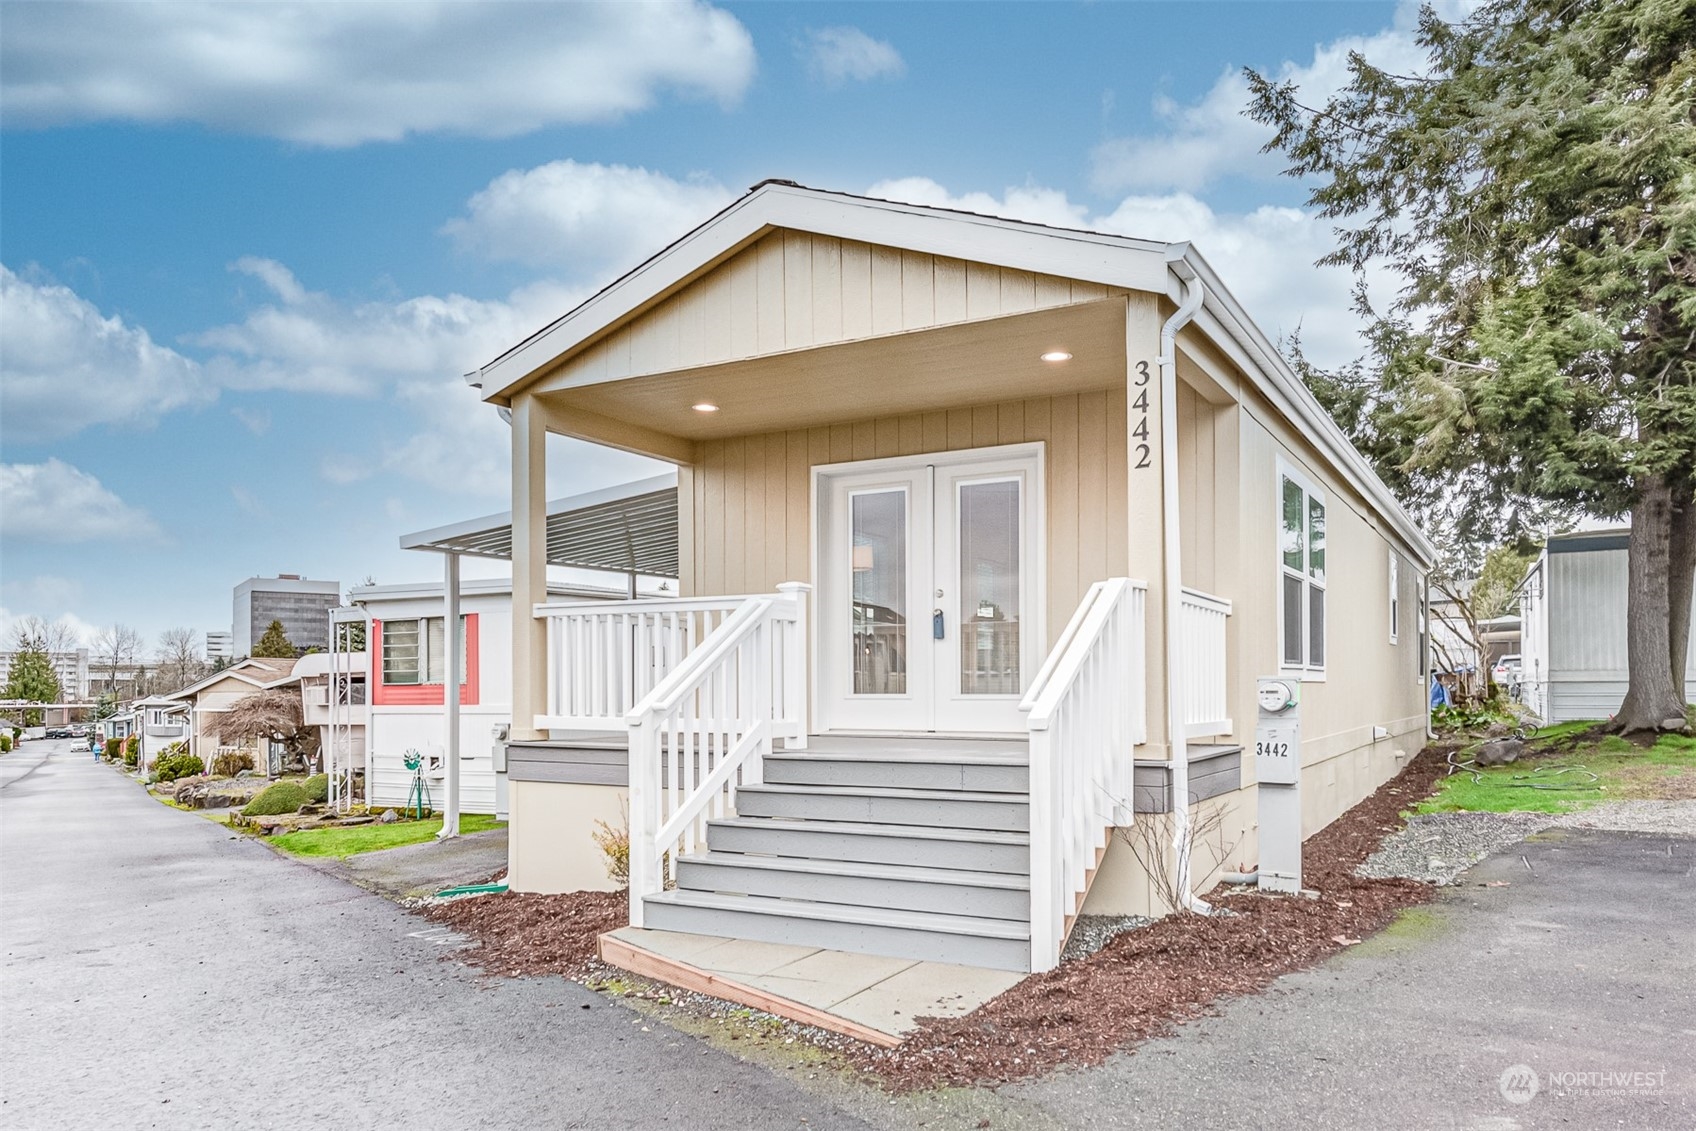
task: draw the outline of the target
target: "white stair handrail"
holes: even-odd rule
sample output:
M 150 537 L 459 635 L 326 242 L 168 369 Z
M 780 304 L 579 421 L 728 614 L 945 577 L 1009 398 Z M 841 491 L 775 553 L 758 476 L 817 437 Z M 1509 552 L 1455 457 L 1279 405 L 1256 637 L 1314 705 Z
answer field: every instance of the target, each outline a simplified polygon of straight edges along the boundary
M 631 925 L 641 927 L 644 921 L 644 898 L 664 890 L 666 856 L 690 850 L 704 838 L 704 819 L 724 815 L 733 806 L 736 786 L 760 781 L 764 757 L 772 748 L 774 693 L 782 684 L 774 679 L 774 652 L 779 651 L 780 621 L 798 619 L 797 603 L 782 595 L 748 599 L 628 713 L 630 787 L 629 896 Z
M 1134 766 L 1133 746 L 1145 739 L 1144 667 L 1146 584 L 1117 577 L 1092 584 L 1020 706 L 1029 713 L 1030 774 L 1031 970 L 1049 970 L 1058 962 L 1067 917 L 1073 913 L 1114 827 L 1131 821 Z

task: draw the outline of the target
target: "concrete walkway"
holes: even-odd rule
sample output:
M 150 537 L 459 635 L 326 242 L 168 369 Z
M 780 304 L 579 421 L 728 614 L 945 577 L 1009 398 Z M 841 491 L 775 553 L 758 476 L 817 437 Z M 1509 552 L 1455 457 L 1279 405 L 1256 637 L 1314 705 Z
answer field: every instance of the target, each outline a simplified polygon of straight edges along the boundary
M 1025 975 L 961 965 L 873 956 L 818 948 L 686 933 L 626 927 L 602 936 L 601 957 L 612 964 L 677 985 L 892 1048 L 925 1017 L 963 1016 L 1020 982 Z
M 332 863 L 349 882 L 390 898 L 428 896 L 450 886 L 483 882 L 506 868 L 508 856 L 508 831 L 502 828 L 441 841 L 433 841 L 358 854 Z
M 128 780 L 65 743 L 38 742 L 0 758 L 0 1016 L 5 1052 L 0 1077 L 0 1126 L 19 1129 L 404 1127 L 411 1128 L 857 1128 L 865 1125 L 828 1098 L 803 1093 L 790 1081 L 658 1025 L 565 979 L 490 980 L 443 956 L 465 941 L 386 902 L 193 815 L 158 804 Z

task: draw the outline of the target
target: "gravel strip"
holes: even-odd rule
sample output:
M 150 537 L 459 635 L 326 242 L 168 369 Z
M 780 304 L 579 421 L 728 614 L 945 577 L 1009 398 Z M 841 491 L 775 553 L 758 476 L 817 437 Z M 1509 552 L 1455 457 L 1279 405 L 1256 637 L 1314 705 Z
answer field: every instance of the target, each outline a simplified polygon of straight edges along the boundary
M 1680 799 L 1676 800 L 1632 800 L 1609 802 L 1558 817 L 1554 823 L 1562 827 L 1602 829 L 1612 831 L 1643 832 L 1696 838 L 1696 800 Z
M 1568 814 L 1471 812 L 1437 813 L 1414 816 L 1404 829 L 1385 839 L 1379 850 L 1357 869 L 1357 874 L 1369 878 L 1405 878 L 1442 885 L 1453 884 L 1459 874 L 1491 854 L 1549 827 L 1582 828 L 1696 837 L 1696 800 L 1630 800 L 1604 803 Z
M 1153 922 L 1151 918 L 1133 915 L 1119 916 L 1081 915 L 1076 919 L 1061 958 L 1062 963 L 1086 957 L 1099 951 L 1120 934 L 1147 926 Z

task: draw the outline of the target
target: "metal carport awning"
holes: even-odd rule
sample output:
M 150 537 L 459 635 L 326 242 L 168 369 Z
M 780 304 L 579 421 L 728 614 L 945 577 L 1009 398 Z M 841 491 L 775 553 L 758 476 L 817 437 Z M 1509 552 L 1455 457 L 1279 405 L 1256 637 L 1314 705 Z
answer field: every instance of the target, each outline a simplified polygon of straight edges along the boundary
M 548 564 L 669 578 L 679 577 L 677 473 L 670 473 L 547 502 L 546 560 Z M 510 511 L 401 536 L 400 548 L 511 560 L 512 516 Z

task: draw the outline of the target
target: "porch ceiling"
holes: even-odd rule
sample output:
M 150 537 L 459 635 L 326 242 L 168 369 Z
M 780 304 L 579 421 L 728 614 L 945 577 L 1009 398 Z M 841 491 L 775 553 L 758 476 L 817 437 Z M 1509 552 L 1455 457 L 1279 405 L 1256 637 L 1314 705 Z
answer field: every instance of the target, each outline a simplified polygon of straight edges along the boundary
M 1125 300 L 1119 297 L 1027 313 L 725 363 L 545 393 L 544 400 L 568 418 L 575 409 L 689 440 L 704 439 L 833 424 L 881 416 L 930 411 L 1044 395 L 1057 395 L 1111 386 L 1125 381 Z M 1043 362 L 1039 355 L 1057 349 L 1074 355 L 1066 362 Z M 696 412 L 694 404 L 717 404 L 717 412 Z

